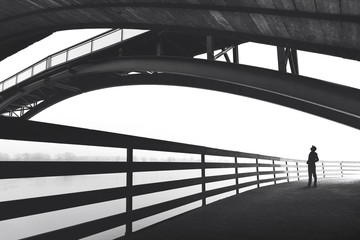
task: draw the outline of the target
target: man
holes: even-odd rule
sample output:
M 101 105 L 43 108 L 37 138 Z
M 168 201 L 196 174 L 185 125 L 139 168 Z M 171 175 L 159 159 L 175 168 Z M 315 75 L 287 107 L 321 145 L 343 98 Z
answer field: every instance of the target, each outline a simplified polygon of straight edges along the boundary
M 317 187 L 317 182 L 316 167 L 315 163 L 320 160 L 319 159 L 317 153 L 315 152 L 317 148 L 314 146 L 312 146 L 310 150 L 312 151 L 309 154 L 307 163 L 308 165 L 308 174 L 309 178 L 308 183 L 308 187 L 311 187 L 312 177 L 313 175 L 314 179 L 314 187 Z

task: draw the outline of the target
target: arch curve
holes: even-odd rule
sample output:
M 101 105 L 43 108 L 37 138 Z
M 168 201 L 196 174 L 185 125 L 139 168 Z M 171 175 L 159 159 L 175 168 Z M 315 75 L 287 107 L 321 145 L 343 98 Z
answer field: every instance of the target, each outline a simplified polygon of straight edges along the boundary
M 306 77 L 292 75 L 254 67 L 205 60 L 168 57 L 123 57 L 81 65 L 74 69 L 75 74 L 71 78 L 75 81 L 97 82 L 94 84 L 85 84 L 89 86 L 83 92 L 114 86 L 138 85 L 143 84 L 154 84 L 192 87 L 220 91 L 249 97 L 281 105 L 302 111 L 360 129 L 360 90 Z M 37 108 L 23 116 L 29 118 L 46 108 L 75 94 L 71 94 L 55 97 Z M 156 74 L 136 74 L 124 76 L 115 74 L 119 72 L 131 72 L 134 71 L 146 72 L 151 71 Z M 66 73 L 51 80 L 60 80 L 66 77 Z

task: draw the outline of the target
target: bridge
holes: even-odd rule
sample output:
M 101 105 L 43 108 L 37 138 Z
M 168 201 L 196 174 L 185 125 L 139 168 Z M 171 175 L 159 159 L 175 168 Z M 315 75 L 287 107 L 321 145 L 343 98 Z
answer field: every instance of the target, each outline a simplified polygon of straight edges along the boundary
M 356 1 L 320 1 L 257 1 L 253 0 L 236 2 L 180 1 L 104 1 L 100 0 L 93 3 L 86 1 L 5 1 L 1 3 L 0 18 L 0 59 L 5 58 L 58 30 L 103 27 L 116 29 L 49 56 L 0 83 L 0 139 L 110 147 L 126 150 L 125 162 L 0 162 L 0 179 L 11 179 L 120 173 L 126 176 L 126 185 L 118 187 L 15 199 L 0 202 L 1 220 L 6 224 L 14 219 L 50 213 L 123 199 L 126 206 L 124 211 L 95 219 L 24 234 L 18 237 L 30 237 L 34 239 L 78 239 L 105 232 L 124 226 L 126 234 L 131 238 L 135 222 L 194 203 L 205 207 L 211 197 L 224 193 L 238 194 L 249 187 L 260 187 L 264 184 L 277 184 L 306 178 L 306 165 L 303 161 L 249 153 L 237 152 L 92 130 L 30 121 L 33 116 L 54 104 L 81 93 L 114 86 L 149 84 L 184 86 L 220 91 L 245 96 L 278 104 L 326 118 L 360 130 L 360 90 L 302 76 L 297 62 L 297 50 L 308 51 L 350 59 L 359 60 L 359 18 L 360 4 Z M 254 42 L 272 45 L 278 49 L 278 71 L 240 65 L 238 46 L 247 42 Z M 140 172 L 174 171 L 195 169 L 200 175 L 186 179 L 139 184 L 134 184 L 134 175 Z M 146 150 L 172 153 L 195 154 L 199 159 L 194 162 L 137 162 L 133 156 L 136 150 Z M 140 196 L 159 193 L 192 186 L 200 187 L 199 192 L 140 208 L 134 208 L 134 201 Z M 359 166 L 357 162 L 338 161 L 330 163 L 322 162 L 320 168 L 324 178 L 334 175 L 340 177 L 358 173 Z M 212 169 L 232 169 L 231 174 L 209 175 Z M 223 163 L 207 161 L 214 156 L 228 158 L 230 162 Z M 208 187 L 215 182 L 230 181 L 230 185 L 214 188 Z M 121 28 L 146 29 L 141 31 L 125 30 Z M 196 58 L 205 53 L 206 59 Z

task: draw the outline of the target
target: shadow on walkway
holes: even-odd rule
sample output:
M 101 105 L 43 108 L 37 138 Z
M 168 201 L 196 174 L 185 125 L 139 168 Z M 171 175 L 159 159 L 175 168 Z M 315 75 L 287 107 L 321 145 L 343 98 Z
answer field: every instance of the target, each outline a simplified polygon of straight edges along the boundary
M 146 239 L 189 240 L 222 239 L 227 240 L 238 239 L 316 239 L 359 239 L 360 235 L 360 179 L 346 178 L 339 179 L 319 179 L 317 188 L 306 188 L 307 182 L 303 181 L 294 182 L 265 187 L 246 192 L 214 203 L 144 229 L 121 239 L 131 240 Z

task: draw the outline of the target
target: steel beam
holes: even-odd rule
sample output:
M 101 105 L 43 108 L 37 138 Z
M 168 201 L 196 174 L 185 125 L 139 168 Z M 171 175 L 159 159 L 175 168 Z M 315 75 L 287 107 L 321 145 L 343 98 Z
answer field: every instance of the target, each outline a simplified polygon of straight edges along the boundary
M 257 90 L 265 95 L 281 96 L 284 99 L 278 102 L 278 104 L 287 106 L 286 101 L 293 101 L 298 105 L 297 109 L 317 115 L 355 127 L 360 129 L 360 90 L 344 86 L 338 85 L 315 79 L 294 75 L 283 74 L 276 71 L 241 65 L 230 64 L 221 62 L 201 60 L 202 59 L 187 59 L 164 57 L 129 57 L 120 59 L 106 60 L 98 63 L 86 64 L 77 68 L 77 73 L 79 76 L 83 74 L 95 74 L 119 71 L 152 71 L 176 74 L 208 79 L 208 81 L 219 81 Z M 321 109 L 318 114 L 313 109 Z M 320 112 L 328 112 L 324 115 Z
M 214 38 L 211 36 L 206 36 L 206 44 L 207 60 L 213 60 L 215 59 L 214 52 Z
M 276 71 L 241 65 L 196 59 L 190 59 L 163 57 L 125 57 L 117 59 L 106 60 L 77 67 L 76 74 L 72 76 L 84 90 L 83 92 L 113 86 L 144 84 L 157 84 L 194 87 L 232 93 L 266 101 L 299 110 L 319 116 L 360 129 L 360 90 L 310 78 L 280 73 Z M 76 92 L 66 95 L 54 97 L 52 101 L 45 101 L 24 114 L 24 118 L 31 116 L 51 105 L 70 96 L 76 95 Z M 112 73 L 120 71 L 125 72 L 138 71 L 143 72 L 152 71 L 161 73 L 149 75 L 140 75 L 118 76 L 122 81 L 117 80 Z M 105 74 L 100 79 L 98 74 Z M 81 83 L 80 79 L 84 79 Z
M 283 47 L 279 47 L 278 45 L 277 49 L 278 63 L 278 70 L 281 72 L 285 72 L 283 73 L 287 72 L 286 68 L 287 64 L 287 58 L 285 52 L 285 48 Z
M 299 71 L 297 54 L 297 50 L 292 48 L 286 48 L 278 46 L 277 46 L 278 66 L 278 70 L 281 72 L 287 72 L 287 67 L 288 63 L 289 63 L 291 71 L 292 74 L 299 75 Z
M 236 45 L 233 49 L 233 63 L 235 64 L 239 64 L 239 58 L 238 45 Z

